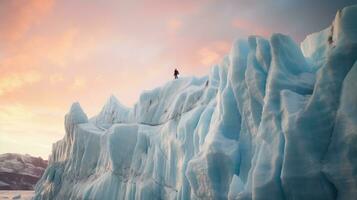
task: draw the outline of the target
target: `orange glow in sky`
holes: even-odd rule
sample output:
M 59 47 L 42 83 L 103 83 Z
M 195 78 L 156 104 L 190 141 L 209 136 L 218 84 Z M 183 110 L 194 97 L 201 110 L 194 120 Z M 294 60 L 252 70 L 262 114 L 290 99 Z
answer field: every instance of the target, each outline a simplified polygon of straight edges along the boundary
M 199 0 L 175 0 L 171 1 L 151 0 L 132 1 L 116 0 L 101 1 L 41 0 L 6 0 L 0 2 L 0 153 L 10 152 L 25 153 L 46 158 L 51 152 L 52 143 L 62 138 L 64 134 L 64 116 L 72 102 L 79 101 L 89 117 L 98 113 L 108 97 L 113 94 L 125 105 L 132 106 L 138 98 L 142 90 L 151 89 L 173 79 L 173 69 L 177 67 L 183 76 L 199 76 L 206 75 L 213 64 L 218 63 L 223 56 L 228 53 L 234 38 L 245 37 L 250 34 L 258 34 L 267 37 L 273 32 L 266 26 L 261 26 L 266 15 L 256 16 L 253 5 L 244 0 L 234 1 Z M 302 36 L 295 34 L 296 30 L 279 28 L 272 19 L 270 25 L 278 32 L 292 33 L 296 40 L 301 40 Z

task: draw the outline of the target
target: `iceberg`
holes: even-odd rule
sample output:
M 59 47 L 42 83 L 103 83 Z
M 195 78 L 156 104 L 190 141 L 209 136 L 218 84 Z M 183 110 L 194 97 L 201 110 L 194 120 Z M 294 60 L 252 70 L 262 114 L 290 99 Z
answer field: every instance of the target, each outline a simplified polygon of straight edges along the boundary
M 185 77 L 170 81 L 161 87 L 143 92 L 133 108 L 127 108 L 112 95 L 98 115 L 88 119 L 79 103 L 74 103 L 65 118 L 65 137 L 54 144 L 47 169 L 36 186 L 34 199 L 96 199 L 117 200 L 152 199 L 187 200 L 192 199 L 271 200 L 298 199 L 327 200 L 331 199 L 348 200 L 357 198 L 357 19 L 357 5 L 339 10 L 331 26 L 320 32 L 309 35 L 299 46 L 288 36 L 281 34 L 273 34 L 270 39 L 254 36 L 234 42 L 230 53 L 222 59 L 220 64 L 213 66 L 209 75 L 201 78 Z

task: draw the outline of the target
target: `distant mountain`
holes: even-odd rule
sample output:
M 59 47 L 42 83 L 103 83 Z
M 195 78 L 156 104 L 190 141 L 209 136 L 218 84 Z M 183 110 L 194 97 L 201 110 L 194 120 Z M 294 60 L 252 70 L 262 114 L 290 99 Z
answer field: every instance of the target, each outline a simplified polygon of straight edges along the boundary
M 41 177 L 43 173 L 47 166 L 48 162 L 40 157 L 33 157 L 27 154 L 25 155 L 10 153 L 0 154 L 0 190 L 30 190 L 34 189 L 35 184 Z

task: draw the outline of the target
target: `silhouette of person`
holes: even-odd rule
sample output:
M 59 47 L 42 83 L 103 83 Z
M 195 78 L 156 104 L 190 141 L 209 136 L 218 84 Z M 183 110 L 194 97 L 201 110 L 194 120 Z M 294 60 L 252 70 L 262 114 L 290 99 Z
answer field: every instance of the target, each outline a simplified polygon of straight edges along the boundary
M 178 79 L 179 72 L 175 67 L 174 74 L 175 79 Z

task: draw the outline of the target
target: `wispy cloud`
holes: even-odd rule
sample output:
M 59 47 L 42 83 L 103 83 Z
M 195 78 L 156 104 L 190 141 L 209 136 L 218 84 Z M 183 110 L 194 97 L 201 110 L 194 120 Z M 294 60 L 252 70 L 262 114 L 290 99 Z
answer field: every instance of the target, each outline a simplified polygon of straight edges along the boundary
M 0 41 L 12 41 L 21 39 L 27 31 L 29 31 L 32 26 L 37 24 L 51 9 L 53 5 L 53 0 L 29 0 L 25 1 L 17 0 L 13 0 L 9 1 L 0 1 L 0 19 L 2 19 L 0 25 Z
M 179 30 L 182 26 L 182 21 L 180 19 L 176 19 L 175 18 L 171 19 L 167 21 L 167 25 L 169 32 L 173 32 L 174 33 Z
M 237 28 L 241 31 L 248 35 L 258 35 L 268 37 L 273 31 L 265 27 L 264 25 L 252 22 L 247 20 L 239 19 L 234 19 L 232 22 L 232 26 L 235 28 Z
M 226 42 L 222 41 L 217 41 L 219 42 L 214 42 L 212 43 L 208 46 L 202 47 L 198 52 L 199 59 L 202 64 L 206 66 L 211 66 L 211 65 L 219 63 L 222 58 L 222 55 L 229 51 L 230 47 L 230 44 Z
M 0 97 L 4 95 L 8 92 L 11 92 L 28 84 L 33 84 L 31 83 L 37 82 L 41 80 L 41 75 L 39 72 L 33 71 L 27 71 L 29 72 L 21 73 L 16 73 L 8 74 L 8 75 L 4 77 L 0 77 Z
M 83 88 L 86 87 L 86 82 L 87 82 L 85 78 L 81 77 L 76 77 L 73 82 L 70 86 L 71 89 L 74 90 L 78 90 Z

